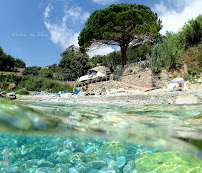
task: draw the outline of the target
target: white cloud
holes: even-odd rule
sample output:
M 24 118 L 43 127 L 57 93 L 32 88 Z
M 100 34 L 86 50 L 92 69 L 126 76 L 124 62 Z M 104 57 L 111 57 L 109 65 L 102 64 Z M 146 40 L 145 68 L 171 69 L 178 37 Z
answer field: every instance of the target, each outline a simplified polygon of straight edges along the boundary
M 49 16 L 50 11 L 53 10 L 53 6 L 50 4 L 49 3 L 45 10 L 43 14 L 44 16 L 44 18 L 48 18 Z
M 95 46 L 91 47 L 89 51 L 87 53 L 89 56 L 91 58 L 96 55 L 107 55 L 107 54 L 112 52 L 115 51 L 115 50 L 108 46 L 103 47 L 99 48 L 98 46 Z
M 93 0 L 93 2 L 98 4 L 103 5 L 114 3 L 120 0 Z
M 69 8 L 65 7 L 64 10 L 64 15 L 60 22 L 55 23 L 51 22 L 50 17 L 49 19 L 50 13 L 50 11 L 54 8 L 49 4 L 46 8 L 44 12 L 44 23 L 51 36 L 50 39 L 53 43 L 58 44 L 64 49 L 65 49 L 71 45 L 74 44 L 75 46 L 79 46 L 78 44 L 78 40 L 79 32 L 76 32 L 73 28 L 73 26 L 78 25 L 85 22 L 88 18 L 90 15 L 89 13 L 85 12 L 84 13 L 80 7 L 73 7 Z
M 166 33 L 166 31 L 178 32 L 189 19 L 195 18 L 200 14 L 202 13 L 201 6 L 202 8 L 202 1 L 200 0 L 184 0 L 182 3 L 182 0 L 167 0 L 168 5 L 165 5 L 165 1 L 162 1 L 154 6 L 153 11 L 155 11 L 159 14 L 159 18 L 162 20 L 163 28 L 161 31 L 162 35 Z

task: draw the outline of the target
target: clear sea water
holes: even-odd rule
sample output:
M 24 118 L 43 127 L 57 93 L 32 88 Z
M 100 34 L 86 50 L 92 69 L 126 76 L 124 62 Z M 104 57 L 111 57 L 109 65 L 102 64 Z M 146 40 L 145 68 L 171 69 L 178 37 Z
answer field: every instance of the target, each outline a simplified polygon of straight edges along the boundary
M 133 105 L 107 104 L 48 103 L 40 102 L 21 102 L 21 103 L 4 100 L 0 100 L 0 172 L 18 173 L 44 173 L 55 172 L 86 173 L 116 173 L 166 172 L 202 172 L 202 119 L 194 119 L 192 118 L 202 113 L 202 104 L 186 105 L 147 105 L 143 106 Z

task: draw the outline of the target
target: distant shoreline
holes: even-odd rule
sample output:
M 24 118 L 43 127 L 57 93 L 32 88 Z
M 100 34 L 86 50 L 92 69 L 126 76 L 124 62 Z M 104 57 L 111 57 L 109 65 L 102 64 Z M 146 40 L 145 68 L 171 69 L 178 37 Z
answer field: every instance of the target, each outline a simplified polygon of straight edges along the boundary
M 175 100 L 176 96 L 183 95 L 193 95 L 197 97 L 198 99 L 198 103 L 202 103 L 202 90 L 187 91 L 185 92 L 180 91 L 172 92 L 168 92 L 162 89 L 152 91 L 148 92 L 124 91 L 117 93 L 110 94 L 104 95 L 95 95 L 85 96 L 82 92 L 81 95 L 74 95 L 72 96 L 71 94 L 65 95 L 61 95 L 61 97 L 55 96 L 57 97 L 52 97 L 55 95 L 42 95 L 34 96 L 36 95 L 21 96 L 16 99 L 16 101 L 20 101 L 41 102 L 57 102 L 78 103 L 95 103 L 116 104 L 123 104 L 138 105 L 159 104 L 175 104 Z

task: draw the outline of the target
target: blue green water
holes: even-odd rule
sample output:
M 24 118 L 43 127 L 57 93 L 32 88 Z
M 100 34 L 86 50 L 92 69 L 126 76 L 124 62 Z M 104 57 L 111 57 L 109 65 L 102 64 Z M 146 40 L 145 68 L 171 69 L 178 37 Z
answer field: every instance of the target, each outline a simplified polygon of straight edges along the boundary
M 202 104 L 188 105 L 148 105 L 144 106 L 130 105 L 106 104 L 88 104 L 28 102 L 18 103 L 5 100 L 0 100 L 0 172 L 8 172 L 12 173 L 19 172 L 27 173 L 58 172 L 66 172 L 75 173 L 79 172 L 102 173 L 111 173 L 122 172 L 126 173 L 157 172 L 202 172 L 202 152 L 200 148 L 202 139 L 202 119 L 191 119 L 202 113 Z

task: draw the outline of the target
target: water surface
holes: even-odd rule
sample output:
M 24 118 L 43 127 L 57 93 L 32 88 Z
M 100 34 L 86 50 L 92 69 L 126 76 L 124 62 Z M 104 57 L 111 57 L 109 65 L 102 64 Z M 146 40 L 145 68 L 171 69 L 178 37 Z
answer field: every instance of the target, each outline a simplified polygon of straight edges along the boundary
M 202 132 L 201 119 L 192 119 L 193 117 L 201 114 L 202 110 L 202 104 L 188 105 L 148 105 L 144 106 L 132 105 L 108 104 L 91 104 L 27 102 L 19 103 L 2 100 L 0 100 L 0 149 L 1 153 L 0 164 L 0 171 L 11 172 L 153 172 L 162 172 L 163 170 L 173 172 L 199 172 L 202 170 L 201 165 L 202 154 L 200 148 L 202 137 Z M 174 164 L 170 164 L 176 159 L 178 161 Z

